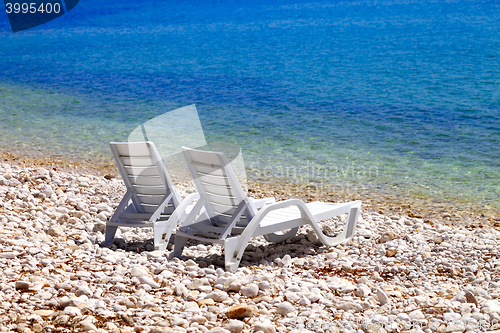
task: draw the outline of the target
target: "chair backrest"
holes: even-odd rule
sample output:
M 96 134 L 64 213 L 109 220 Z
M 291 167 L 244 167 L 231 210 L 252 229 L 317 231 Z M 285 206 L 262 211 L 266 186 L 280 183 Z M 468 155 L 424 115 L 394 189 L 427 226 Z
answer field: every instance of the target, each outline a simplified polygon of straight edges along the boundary
M 256 208 L 253 204 L 247 197 L 231 167 L 225 155 L 220 152 L 205 151 L 182 147 L 182 150 L 190 172 L 201 198 L 205 199 L 205 208 L 209 217 L 221 223 L 230 223 L 238 208 L 242 203 L 246 206 L 244 210 L 244 215 L 236 225 L 245 224 L 253 218 L 257 212 Z
M 170 201 L 164 211 L 165 214 L 172 214 L 175 209 L 180 203 L 180 198 L 167 171 L 161 158 L 153 142 L 112 142 L 109 144 L 117 165 L 126 187 L 132 194 L 132 199 L 134 206 L 138 213 L 152 213 L 156 210 L 158 206 L 168 195 L 172 194 L 171 203 Z

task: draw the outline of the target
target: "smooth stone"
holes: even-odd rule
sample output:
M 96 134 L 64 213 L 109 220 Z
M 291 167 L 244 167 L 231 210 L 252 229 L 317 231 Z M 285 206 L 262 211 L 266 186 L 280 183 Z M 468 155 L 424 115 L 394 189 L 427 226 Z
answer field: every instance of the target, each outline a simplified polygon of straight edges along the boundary
M 205 306 L 211 306 L 215 304 L 215 301 L 213 299 L 209 298 L 200 300 L 197 302 L 200 307 Z
M 227 329 L 220 327 L 215 327 L 211 329 L 206 333 L 230 333 Z
M 298 304 L 302 306 L 310 306 L 311 302 L 309 299 L 303 296 L 302 296 L 299 301 Z
M 380 305 L 384 305 L 390 302 L 389 298 L 386 293 L 382 290 L 381 289 L 377 289 L 377 298 L 380 304 Z
M 312 231 L 314 230 L 309 230 L 307 233 L 307 240 L 308 238 L 309 242 L 314 243 L 318 241 L 318 237 L 316 233 L 316 232 Z
M 309 301 L 314 303 L 315 302 L 316 302 L 323 298 L 322 297 L 320 294 L 312 293 L 310 293 L 306 295 L 306 297 Z
M 208 294 L 207 297 L 212 299 L 216 302 L 222 302 L 228 299 L 229 297 L 229 295 L 225 292 L 221 290 L 215 290 Z
M 92 291 L 88 286 L 84 285 L 82 286 L 80 286 L 75 293 L 78 296 L 86 295 L 87 296 L 93 296 L 93 292 Z
M 252 306 L 251 306 L 244 304 L 240 304 L 231 307 L 227 310 L 226 314 L 229 319 L 242 319 L 246 317 L 252 317 L 258 311 Z
M 294 306 L 290 303 L 286 301 L 281 303 L 277 306 L 277 313 L 283 316 L 285 316 L 290 313 L 294 311 L 296 311 L 295 310 Z
M 472 303 L 476 305 L 477 307 L 478 303 L 478 302 L 475 296 L 469 291 L 466 291 L 464 295 L 467 303 Z
M 52 196 L 53 192 L 52 187 L 48 185 L 45 185 L 42 191 L 42 192 L 45 196 L 49 198 L 50 197 Z
M 27 281 L 16 281 L 15 284 L 15 289 L 18 290 L 24 291 L 29 289 L 31 285 L 31 283 Z
M 176 315 L 175 314 L 171 320 L 171 325 L 174 326 L 188 327 L 189 323 L 186 319 L 179 317 L 181 316 Z
M 271 285 L 269 281 L 260 281 L 258 285 L 259 290 L 263 290 L 263 291 L 267 290 L 271 288 Z
M 189 291 L 184 284 L 180 283 L 179 283 L 175 286 L 174 291 L 177 296 L 182 296 L 184 297 L 188 295 Z
M 493 300 L 489 300 L 482 303 L 481 311 L 484 313 L 489 314 L 500 314 L 500 301 Z
M 261 331 L 264 333 L 276 333 L 276 330 L 274 326 L 271 322 L 255 322 L 253 327 L 253 331 L 256 332 Z
M 234 278 L 226 280 L 223 284 L 225 286 L 223 287 L 225 291 L 229 291 L 240 292 L 240 291 L 242 287 L 242 283 L 239 279 L 235 278 Z
M 65 234 L 61 227 L 57 225 L 53 225 L 47 230 L 47 234 L 51 236 L 57 237 L 61 237 L 65 235 Z
M 79 308 L 72 306 L 68 306 L 64 308 L 63 313 L 70 316 L 74 317 L 79 316 L 83 315 L 82 314 Z
M 425 316 L 421 310 L 415 310 L 411 312 L 408 315 L 411 321 L 412 320 L 418 320 L 425 319 Z
M 149 333 L 170 333 L 174 332 L 170 327 L 154 326 L 152 327 L 150 327 L 150 329 Z M 119 329 L 118 329 L 114 330 L 111 331 L 121 332 L 120 331 Z
M 404 313 L 401 313 L 397 314 L 397 319 L 404 321 L 408 321 L 410 320 L 410 316 L 409 318 L 408 314 Z
M 211 285 L 205 285 L 198 287 L 197 291 L 204 293 L 208 293 L 212 291 L 213 289 Z
M 191 259 L 190 259 L 186 262 L 186 266 L 189 267 L 196 267 L 199 265 L 196 262 Z
M 13 187 L 17 186 L 21 184 L 21 182 L 14 178 L 10 178 L 8 181 L 9 186 Z
M 207 309 L 210 313 L 215 314 L 219 314 L 220 312 L 220 308 L 216 306 L 208 306 Z
M 82 270 L 78 271 L 77 271 L 75 275 L 79 278 L 88 278 L 92 276 L 91 272 Z
M 69 315 L 63 314 L 58 316 L 57 316 L 54 321 L 58 324 L 61 325 L 66 325 L 70 320 L 71 319 Z
M 356 288 L 356 286 L 346 279 L 335 277 L 331 278 L 330 277 L 327 281 L 328 284 L 330 289 L 337 290 L 342 293 L 348 293 L 353 292 Z
M 187 289 L 194 290 L 192 289 L 197 289 L 202 286 L 210 285 L 208 279 L 204 278 L 198 278 L 196 279 L 195 279 L 186 285 Z
M 284 293 L 284 295 L 287 301 L 294 303 L 298 301 L 299 301 L 300 297 L 297 293 L 288 291 Z
M 132 277 L 139 277 L 147 275 L 149 275 L 149 269 L 145 267 L 139 266 L 134 266 L 131 271 L 131 273 L 130 273 Z
M 280 264 L 281 266 L 286 267 L 290 267 L 292 264 L 292 260 L 290 255 L 288 254 L 287 254 L 281 259 Z
M 200 309 L 198 304 L 196 302 L 192 301 L 189 301 L 185 303 L 184 307 L 184 311 L 189 312 L 199 312 Z
M 241 286 L 240 294 L 243 296 L 248 297 L 252 297 L 252 298 L 257 296 L 259 291 L 259 287 L 256 284 L 252 283 L 246 286 L 242 287 Z
M 397 238 L 397 236 L 394 232 L 390 231 L 386 232 L 384 232 L 381 236 L 379 240 L 380 243 L 385 243 L 393 240 Z
M 56 312 L 52 310 L 35 310 L 34 313 L 42 317 L 47 317 L 52 315 Z
M 354 292 L 356 296 L 361 297 L 359 298 L 364 298 L 368 297 L 371 293 L 370 287 L 369 289 L 366 285 L 358 285 L 356 288 L 355 292 Z
M 386 252 L 386 256 L 389 257 L 394 257 L 397 253 L 398 252 L 396 248 L 389 248 L 391 249 L 387 249 Z
M 90 331 L 97 331 L 97 327 L 89 320 L 86 319 L 80 323 L 81 326 L 81 330 L 85 332 Z
M 334 252 L 330 252 L 326 254 L 325 257 L 328 260 L 333 260 L 337 259 L 338 255 L 338 254 Z
M 156 288 L 154 289 L 160 288 L 160 284 L 154 281 L 154 279 L 149 276 L 145 276 L 145 275 L 139 277 L 139 281 L 143 284 L 145 284 L 151 286 L 151 288 Z
M 112 311 L 119 312 L 123 312 L 127 310 L 127 307 L 123 305 L 115 304 L 114 304 L 112 308 L 114 310 Z
M 96 207 L 98 211 L 99 212 L 105 211 L 111 213 L 113 212 L 113 210 L 110 206 L 105 203 L 102 203 L 95 205 L 95 209 Z
M 448 321 L 452 321 L 459 320 L 461 317 L 461 315 L 457 313 L 453 312 L 447 312 L 443 314 L 443 320 Z
M 224 327 L 225 329 L 232 333 L 239 333 L 243 331 L 244 327 L 244 323 L 238 320 L 230 320 Z
M 7 259 L 15 259 L 20 253 L 16 251 L 12 251 L 14 252 L 4 252 L 0 253 L 0 258 Z M 0 232 L 2 232 L 4 231 L 0 229 Z M 13 236 L 15 236 L 14 234 Z M 9 234 L 10 236 L 10 233 Z
M 196 315 L 192 317 L 190 321 L 191 323 L 195 322 L 201 325 L 203 325 L 207 322 L 207 318 L 203 317 L 205 316 L 198 315 Z

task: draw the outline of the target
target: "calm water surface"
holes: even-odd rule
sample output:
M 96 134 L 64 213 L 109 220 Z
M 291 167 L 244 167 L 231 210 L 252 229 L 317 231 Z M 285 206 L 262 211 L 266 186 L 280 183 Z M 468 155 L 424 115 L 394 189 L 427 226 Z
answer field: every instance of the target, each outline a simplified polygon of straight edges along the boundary
M 2 149 L 26 154 L 102 160 L 111 158 L 107 143 L 113 140 L 126 140 L 131 131 L 143 122 L 181 106 L 196 104 L 207 140 L 231 142 L 241 146 L 252 177 L 262 177 L 262 169 L 295 179 L 314 181 L 323 184 L 347 184 L 384 189 L 397 189 L 416 195 L 472 202 L 480 206 L 500 208 L 500 3 L 496 1 L 221 1 L 110 1 L 82 0 L 72 11 L 58 19 L 28 31 L 12 34 L 2 8 L 0 15 L 0 145 Z

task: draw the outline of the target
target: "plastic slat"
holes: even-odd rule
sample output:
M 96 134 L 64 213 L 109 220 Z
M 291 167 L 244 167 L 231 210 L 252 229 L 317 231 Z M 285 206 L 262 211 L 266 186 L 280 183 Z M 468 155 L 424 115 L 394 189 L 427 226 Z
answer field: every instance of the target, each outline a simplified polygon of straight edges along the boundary
M 160 176 L 140 176 L 138 177 L 129 177 L 131 181 L 134 185 L 149 185 L 147 186 L 155 185 L 159 185 L 163 184 L 163 182 Z
M 161 195 L 165 195 L 166 193 L 166 188 L 163 186 L 159 186 L 157 185 L 153 186 L 137 185 L 133 185 L 134 189 L 135 189 L 136 193 L 141 194 Z
M 222 185 L 216 185 L 203 182 L 202 181 L 202 185 L 206 194 L 211 194 L 225 196 L 230 197 L 234 197 L 234 194 L 231 188 L 231 187 L 226 184 Z
M 138 197 L 141 203 L 146 204 L 155 205 L 159 205 L 164 197 L 164 195 L 150 195 L 138 194 L 137 198 Z
M 129 176 L 159 176 L 158 170 L 156 166 L 125 166 L 124 168 Z
M 226 177 L 220 165 L 213 165 L 203 164 L 195 162 L 190 163 L 194 166 L 196 171 L 205 174 L 209 174 L 215 176 Z
M 206 198 L 208 202 L 212 203 L 215 205 L 229 206 L 233 207 L 238 206 L 239 203 L 235 197 L 224 196 L 216 195 L 206 194 Z
M 140 204 L 144 212 L 147 213 L 154 213 L 158 207 L 155 205 Z M 163 212 L 165 214 L 172 214 L 174 210 L 173 207 L 166 207 Z
M 155 164 L 154 163 L 150 157 L 136 157 L 120 156 L 120 159 L 125 167 L 129 166 L 138 167 L 147 167 Z
M 123 144 L 118 143 L 114 145 L 116 148 L 120 155 L 127 156 L 149 156 L 149 148 L 147 143 L 145 142 L 138 142 L 134 143 L 121 143 Z
M 228 181 L 229 180 L 225 178 L 217 177 L 201 176 L 198 174 L 200 182 L 209 186 L 216 187 L 230 187 L 230 185 Z
M 216 165 L 220 165 L 220 162 L 217 156 L 217 155 L 214 154 L 210 152 L 196 151 L 191 151 L 189 152 L 192 162 L 201 164 Z
M 151 215 L 152 214 L 137 213 L 124 213 L 120 215 L 120 218 L 131 220 L 143 220 L 148 221 Z M 161 214 L 159 218 L 160 220 L 163 219 L 167 219 L 169 218 L 171 214 Z
M 235 211 L 237 206 L 229 205 L 225 205 L 212 202 L 210 202 L 211 208 L 216 212 L 224 214 L 230 215 L 234 214 Z

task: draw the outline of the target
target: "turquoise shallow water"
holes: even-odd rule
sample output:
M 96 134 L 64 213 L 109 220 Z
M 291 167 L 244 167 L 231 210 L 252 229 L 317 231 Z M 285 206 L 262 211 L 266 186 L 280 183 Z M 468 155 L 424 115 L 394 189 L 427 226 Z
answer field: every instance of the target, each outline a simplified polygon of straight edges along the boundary
M 0 14 L 0 146 L 8 151 L 86 159 L 110 159 L 107 142 L 126 139 L 132 130 L 145 121 L 175 108 L 196 103 L 207 140 L 232 142 L 241 145 L 251 176 L 265 178 L 264 171 L 281 174 L 293 181 L 311 180 L 336 190 L 353 191 L 359 188 L 399 189 L 413 194 L 466 201 L 500 209 L 500 4 L 496 1 L 248 1 L 224 2 L 184 1 L 180 2 L 136 1 L 128 3 L 113 0 L 102 2 L 86 0 L 62 17 L 39 27 L 16 34 L 10 32 L 6 15 Z

